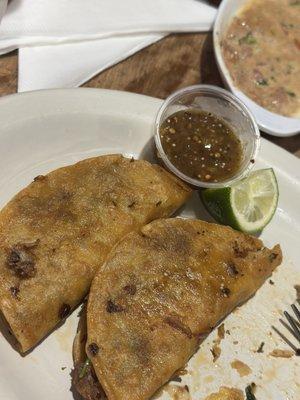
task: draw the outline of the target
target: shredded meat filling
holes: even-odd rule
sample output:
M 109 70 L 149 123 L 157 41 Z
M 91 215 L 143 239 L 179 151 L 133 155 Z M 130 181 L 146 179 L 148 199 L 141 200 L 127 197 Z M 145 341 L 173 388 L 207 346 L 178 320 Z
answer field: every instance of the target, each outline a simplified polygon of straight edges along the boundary
M 103 400 L 107 399 L 107 398 L 97 378 L 92 365 L 89 365 L 86 369 L 84 374 L 82 377 L 82 370 L 84 367 L 84 363 L 79 363 L 75 368 L 73 372 L 73 383 L 76 389 L 81 396 L 86 400 Z

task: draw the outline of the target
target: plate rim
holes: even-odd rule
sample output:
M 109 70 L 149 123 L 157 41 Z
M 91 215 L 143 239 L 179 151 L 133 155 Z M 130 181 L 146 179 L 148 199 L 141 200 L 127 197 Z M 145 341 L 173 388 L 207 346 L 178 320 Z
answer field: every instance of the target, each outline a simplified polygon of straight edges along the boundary
M 92 100 L 97 99 L 102 102 L 103 110 L 108 111 L 113 111 L 112 114 L 133 114 L 141 116 L 148 119 L 154 116 L 149 114 L 156 112 L 164 100 L 143 94 L 139 94 L 120 90 L 105 89 L 97 88 L 82 87 L 78 88 L 50 89 L 24 92 L 11 94 L 0 98 L 0 118 L 3 122 L 4 113 L 11 113 L 14 123 L 20 121 L 20 116 L 14 113 L 14 108 L 20 107 L 21 110 L 27 117 L 31 107 L 34 113 L 45 116 L 49 113 L 49 109 L 43 110 L 44 101 L 58 112 L 64 114 L 66 110 L 79 101 L 83 96 Z M 276 158 L 281 160 L 280 169 L 290 176 L 290 178 L 300 184 L 300 159 L 285 149 L 261 137 L 261 147 L 258 158 L 270 163 L 271 167 L 275 162 L 275 169 L 279 167 L 276 162 Z M 111 106 L 116 102 L 123 103 L 121 108 L 111 110 Z M 9 124 L 3 123 L 0 127 L 0 140 L 3 132 Z M 67 104 L 66 109 L 60 109 L 61 102 Z M 66 103 L 67 99 L 71 103 Z M 298 177 L 296 171 L 299 170 Z M 286 162 L 282 161 L 286 158 Z

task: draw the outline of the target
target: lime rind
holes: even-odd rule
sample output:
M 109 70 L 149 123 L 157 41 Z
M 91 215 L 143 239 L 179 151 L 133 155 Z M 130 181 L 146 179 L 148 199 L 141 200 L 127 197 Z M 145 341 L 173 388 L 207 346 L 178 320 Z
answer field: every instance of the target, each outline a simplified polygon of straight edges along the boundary
M 227 187 L 218 189 L 205 189 L 200 193 L 204 206 L 216 221 L 247 233 L 256 233 L 262 231 L 265 226 L 270 222 L 276 210 L 278 202 L 278 187 L 276 177 L 272 168 L 252 172 L 249 177 L 239 182 L 231 187 Z
M 219 223 L 232 226 L 235 229 L 239 229 L 239 225 L 236 219 L 230 204 L 231 187 L 228 187 L 220 189 L 205 189 L 200 192 L 200 196 L 205 207 L 209 214 Z

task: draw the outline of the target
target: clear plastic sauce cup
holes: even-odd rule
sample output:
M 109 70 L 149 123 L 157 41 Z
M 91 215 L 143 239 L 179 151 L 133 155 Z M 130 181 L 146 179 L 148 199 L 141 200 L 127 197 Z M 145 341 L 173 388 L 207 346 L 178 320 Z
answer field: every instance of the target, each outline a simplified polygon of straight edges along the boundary
M 177 91 L 168 97 L 163 103 L 158 112 L 155 123 L 155 141 L 157 150 L 160 157 L 169 171 L 173 173 L 183 180 L 196 187 L 215 188 L 229 186 L 246 176 L 252 168 L 257 157 L 260 145 L 260 133 L 255 120 L 251 113 L 243 103 L 239 99 L 229 92 L 219 87 L 208 85 L 195 85 Z M 211 113 L 226 122 L 241 142 L 242 150 L 242 160 L 238 171 L 231 177 L 226 180 L 218 182 L 209 182 L 196 179 L 188 176 L 176 168 L 166 155 L 161 142 L 160 131 L 161 125 L 168 117 L 177 112 L 182 110 L 187 111 L 192 109 Z

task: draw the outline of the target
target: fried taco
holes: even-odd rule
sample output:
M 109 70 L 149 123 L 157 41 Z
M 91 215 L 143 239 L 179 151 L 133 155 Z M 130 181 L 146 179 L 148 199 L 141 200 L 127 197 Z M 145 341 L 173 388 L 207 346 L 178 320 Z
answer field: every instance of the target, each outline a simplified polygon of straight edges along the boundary
M 73 381 L 77 389 L 86 400 L 106 399 L 110 400 L 147 400 L 179 370 L 185 365 L 198 348 L 201 342 L 226 315 L 253 295 L 281 262 L 282 256 L 280 246 L 276 245 L 273 249 L 266 248 L 260 240 L 227 227 L 202 221 L 174 218 L 157 220 L 145 226 L 141 230 L 130 233 L 115 246 L 93 281 L 89 297 L 87 311 L 87 327 L 81 323 L 74 345 L 74 357 L 75 367 Z
M 114 245 L 127 234 L 158 218 L 170 216 L 189 198 L 191 191 L 184 183 L 158 166 L 144 161 L 125 158 L 120 155 L 106 155 L 81 161 L 76 164 L 58 169 L 44 176 L 37 176 L 31 184 L 16 195 L 0 212 L 0 312 L 17 340 L 21 352 L 25 352 L 34 346 L 60 322 L 66 318 L 88 292 L 93 278 Z

